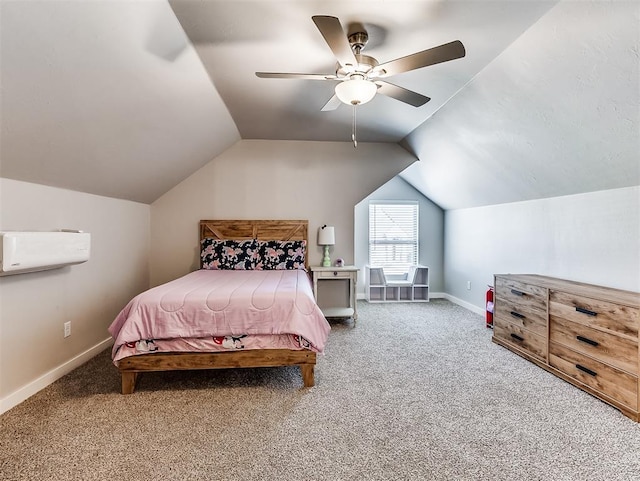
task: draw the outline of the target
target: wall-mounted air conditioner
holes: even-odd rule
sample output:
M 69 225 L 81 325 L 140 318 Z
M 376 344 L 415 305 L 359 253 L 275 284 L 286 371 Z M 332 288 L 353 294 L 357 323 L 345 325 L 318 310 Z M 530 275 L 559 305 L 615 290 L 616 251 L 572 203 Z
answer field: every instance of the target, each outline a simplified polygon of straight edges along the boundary
M 0 232 L 0 276 L 10 275 L 52 269 L 85 262 L 90 258 L 90 234 L 78 231 L 38 232 L 16 232 Z

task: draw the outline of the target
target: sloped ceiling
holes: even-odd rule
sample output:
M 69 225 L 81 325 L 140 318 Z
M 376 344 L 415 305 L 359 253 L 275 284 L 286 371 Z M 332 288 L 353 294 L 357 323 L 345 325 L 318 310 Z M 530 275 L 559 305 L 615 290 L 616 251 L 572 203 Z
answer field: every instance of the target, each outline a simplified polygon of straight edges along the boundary
M 239 133 L 228 111 L 167 3 L 163 1 L 89 1 L 1 1 L 0 8 L 1 85 L 0 176 L 9 178 L 146 203 L 151 202 L 240 139 Z
M 319 112 L 333 91 L 330 82 L 258 79 L 254 71 L 329 73 L 336 69 L 332 54 L 310 18 L 316 14 L 338 15 L 346 29 L 350 22 L 363 22 L 372 37 L 364 52 L 383 62 L 457 39 L 465 43 L 467 57 L 392 77 L 393 82 L 432 97 L 431 102 L 417 109 L 380 95 L 358 109 L 358 141 L 398 142 L 421 159 L 401 175 L 429 198 L 448 209 L 553 196 L 640 184 L 638 158 L 639 142 L 638 72 L 639 2 L 512 1 L 349 1 L 332 2 L 260 0 L 254 1 L 173 0 L 76 2 L 72 1 L 0 2 L 1 119 L 0 134 L 0 176 L 149 203 L 241 139 L 350 140 L 352 111 L 345 105 L 332 112 Z
M 404 144 L 421 159 L 402 173 L 402 177 L 445 209 L 452 209 L 558 196 L 640 185 L 640 2 L 570 2 L 558 4 L 499 56 L 433 117 L 409 135 Z

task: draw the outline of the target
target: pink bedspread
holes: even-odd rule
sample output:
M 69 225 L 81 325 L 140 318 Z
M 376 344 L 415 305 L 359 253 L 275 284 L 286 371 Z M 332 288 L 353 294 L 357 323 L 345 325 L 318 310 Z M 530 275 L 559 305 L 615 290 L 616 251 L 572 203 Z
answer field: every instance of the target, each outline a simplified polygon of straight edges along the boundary
M 248 271 L 226 270 L 199 270 L 167 283 L 151 289 L 133 298 L 118 315 L 109 328 L 109 332 L 115 340 L 112 353 L 114 358 L 121 345 L 144 340 L 187 338 L 205 338 L 213 336 L 237 336 L 257 334 L 290 334 L 305 337 L 313 351 L 323 353 L 330 327 L 314 299 L 311 283 L 306 272 L 299 270 L 258 270 Z

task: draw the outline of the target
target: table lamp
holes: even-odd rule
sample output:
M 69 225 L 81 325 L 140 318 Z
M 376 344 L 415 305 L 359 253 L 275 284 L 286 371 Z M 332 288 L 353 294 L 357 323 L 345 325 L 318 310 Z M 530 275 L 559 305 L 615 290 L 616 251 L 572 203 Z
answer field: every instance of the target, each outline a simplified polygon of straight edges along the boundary
M 317 244 L 324 247 L 322 263 L 322 267 L 331 267 L 331 262 L 329 254 L 329 246 L 335 245 L 335 231 L 333 226 L 323 225 L 318 231 L 318 239 Z

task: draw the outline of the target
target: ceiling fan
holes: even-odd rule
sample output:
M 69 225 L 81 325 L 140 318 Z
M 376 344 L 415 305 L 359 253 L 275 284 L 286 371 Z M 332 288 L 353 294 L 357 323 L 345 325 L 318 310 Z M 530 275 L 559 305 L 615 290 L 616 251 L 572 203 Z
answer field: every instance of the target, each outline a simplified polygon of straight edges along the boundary
M 338 82 L 335 88 L 335 95 L 323 106 L 322 111 L 334 110 L 342 103 L 355 106 L 368 102 L 378 93 L 387 96 L 416 107 L 424 105 L 431 98 L 388 82 L 383 79 L 397 74 L 464 57 L 465 49 L 462 43 L 458 40 L 380 64 L 375 58 L 361 53 L 368 41 L 368 34 L 364 27 L 346 36 L 338 18 L 331 16 L 313 16 L 312 19 L 335 56 L 338 62 L 335 74 L 313 74 L 256 72 L 259 78 L 271 78 L 325 80 Z

